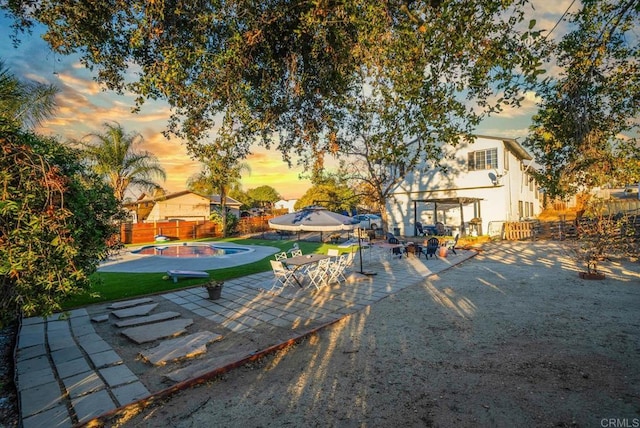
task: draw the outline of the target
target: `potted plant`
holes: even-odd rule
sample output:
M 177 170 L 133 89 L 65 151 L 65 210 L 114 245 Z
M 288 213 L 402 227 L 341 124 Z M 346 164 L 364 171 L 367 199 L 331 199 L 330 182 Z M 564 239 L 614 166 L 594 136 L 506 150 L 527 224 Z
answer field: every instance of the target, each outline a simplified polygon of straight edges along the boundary
M 221 298 L 221 294 L 224 282 L 225 281 L 213 280 L 202 285 L 207 290 L 210 300 L 216 300 Z

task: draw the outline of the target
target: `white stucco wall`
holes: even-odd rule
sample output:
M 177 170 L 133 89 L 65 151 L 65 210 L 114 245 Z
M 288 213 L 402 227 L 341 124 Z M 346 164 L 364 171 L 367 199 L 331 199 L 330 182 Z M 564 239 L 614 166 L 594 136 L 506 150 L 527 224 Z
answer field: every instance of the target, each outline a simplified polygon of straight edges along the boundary
M 170 219 L 193 220 L 204 220 L 209 219 L 210 211 L 210 199 L 191 193 L 164 200 L 157 201 L 149 215 L 146 221 L 161 221 Z
M 420 201 L 414 206 L 414 200 L 452 198 L 457 197 L 480 198 L 478 213 L 473 204 L 463 206 L 463 214 L 465 227 L 469 233 L 468 223 L 472 218 L 480 216 L 482 220 L 482 232 L 486 234 L 490 221 L 515 221 L 526 215 L 528 207 L 528 217 L 533 217 L 539 213 L 541 208 L 534 184 L 529 185 L 528 174 L 523 169 L 521 157 L 512 150 L 524 150 L 511 139 L 508 145 L 501 138 L 478 137 L 474 144 L 462 143 L 456 147 L 446 146 L 443 149 L 446 155 L 442 165 L 447 168 L 446 172 L 431 168 L 423 172 L 418 171 L 408 174 L 404 181 L 397 187 L 392 198 L 387 201 L 387 210 L 390 232 L 399 227 L 402 236 L 414 236 L 414 218 L 426 225 L 433 224 L 435 220 L 432 206 Z M 497 148 L 497 168 L 470 171 L 468 167 L 468 153 L 474 151 L 491 149 Z M 437 220 L 455 228 L 460 225 L 460 208 L 453 208 L 445 212 L 438 210 Z M 523 216 L 519 215 L 519 205 L 523 206 Z

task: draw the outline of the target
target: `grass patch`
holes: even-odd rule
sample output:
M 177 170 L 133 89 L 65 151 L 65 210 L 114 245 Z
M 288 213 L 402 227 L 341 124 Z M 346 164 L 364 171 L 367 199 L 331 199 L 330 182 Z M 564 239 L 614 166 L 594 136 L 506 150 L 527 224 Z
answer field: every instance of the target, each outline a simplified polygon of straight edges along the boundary
M 176 284 L 170 279 L 162 279 L 166 276 L 166 272 L 150 273 L 131 273 L 97 272 L 92 277 L 91 288 L 84 293 L 72 296 L 62 303 L 64 311 L 78 307 L 103 302 L 126 299 L 152 294 L 197 286 L 208 281 L 204 278 L 194 278 L 180 279 Z M 272 246 L 287 252 L 296 242 L 305 254 L 312 253 L 326 253 L 328 248 L 336 248 L 338 246 L 313 242 L 286 240 L 273 241 L 258 239 L 240 239 L 229 238 L 215 240 L 215 242 L 232 242 L 239 245 Z M 212 279 L 226 280 L 272 270 L 269 261 L 272 255 L 258 261 L 239 266 L 220 269 L 207 270 Z

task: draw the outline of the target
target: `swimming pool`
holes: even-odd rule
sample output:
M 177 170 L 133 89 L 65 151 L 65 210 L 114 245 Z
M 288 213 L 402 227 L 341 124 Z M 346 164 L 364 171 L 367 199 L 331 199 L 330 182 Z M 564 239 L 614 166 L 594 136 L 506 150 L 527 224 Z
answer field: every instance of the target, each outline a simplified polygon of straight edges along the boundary
M 190 243 L 192 244 L 182 243 L 184 244 L 164 245 L 155 245 L 145 246 L 139 249 L 131 251 L 131 253 L 141 255 L 149 255 L 176 258 L 194 258 L 217 257 L 245 254 L 254 251 L 253 249 L 244 247 L 234 246 L 226 246 L 218 244 L 202 244 Z

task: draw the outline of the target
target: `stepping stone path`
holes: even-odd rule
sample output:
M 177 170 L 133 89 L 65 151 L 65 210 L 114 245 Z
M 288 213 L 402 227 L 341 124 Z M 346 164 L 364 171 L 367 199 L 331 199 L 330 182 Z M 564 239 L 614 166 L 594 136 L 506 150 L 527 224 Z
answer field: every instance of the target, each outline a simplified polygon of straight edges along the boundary
M 146 324 L 172 319 L 180 317 L 180 313 L 171 311 L 167 311 L 147 316 L 133 318 L 121 321 L 116 322 L 115 325 L 120 328 Z
M 186 333 L 186 328 L 193 324 L 193 319 L 180 318 L 181 313 L 173 311 L 169 311 L 148 315 L 159 305 L 150 298 L 142 298 L 126 302 L 117 302 L 109 306 L 112 315 L 119 319 L 114 324 L 117 328 L 130 327 L 120 330 L 122 334 L 137 344 L 142 344 L 162 339 L 175 337 Z M 155 347 L 139 353 L 143 359 L 154 365 L 163 365 L 169 362 L 194 357 L 207 352 L 207 344 L 222 339 L 222 335 L 207 331 L 202 331 L 187 336 L 163 341 Z M 100 321 L 104 321 L 110 315 L 103 315 Z
M 146 303 L 150 303 L 154 301 L 153 300 L 152 298 L 140 298 L 142 299 L 137 299 L 126 301 L 120 302 L 116 302 L 107 307 L 110 309 L 119 309 L 131 307 L 139 305 Z
M 136 316 L 148 315 L 152 311 L 159 305 L 155 303 L 154 304 L 142 305 L 113 311 L 110 313 L 118 318 L 126 318 Z
M 193 319 L 175 319 L 172 320 L 149 324 L 141 326 L 129 328 L 122 331 L 122 334 L 138 344 L 141 344 L 154 341 L 159 339 L 178 336 L 185 333 L 187 327 L 193 324 Z
M 140 353 L 143 358 L 153 365 L 163 365 L 168 362 L 184 358 L 188 358 L 197 356 L 207 352 L 207 344 L 218 340 L 222 339 L 222 335 L 206 331 L 202 331 L 190 335 L 174 339 L 164 341 L 156 347 Z

